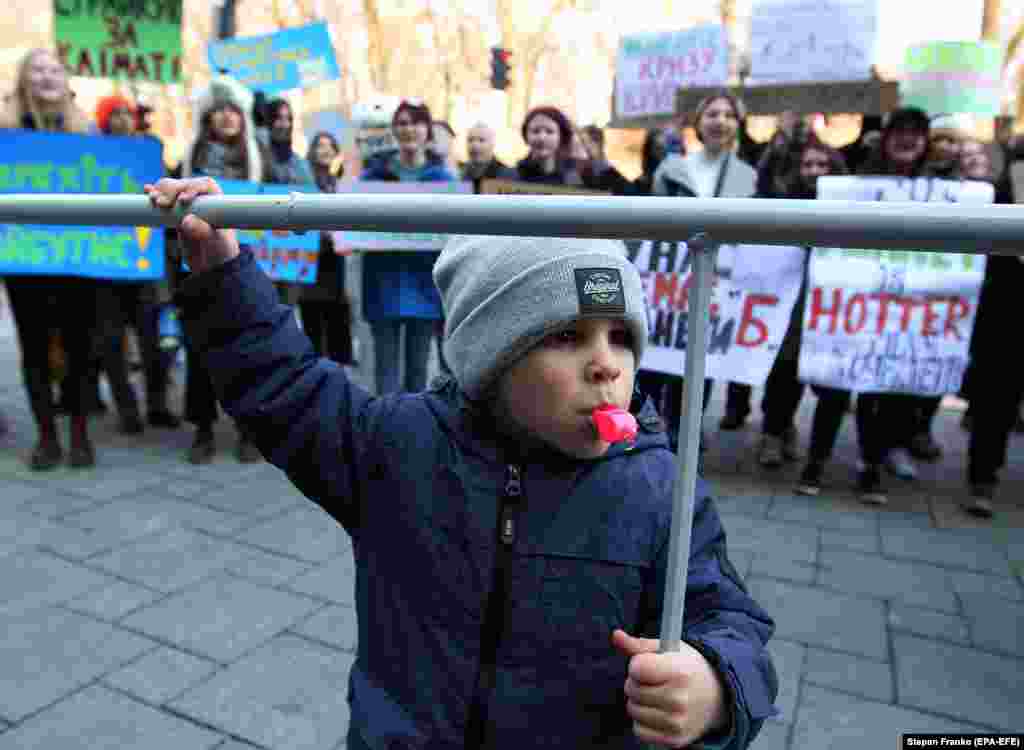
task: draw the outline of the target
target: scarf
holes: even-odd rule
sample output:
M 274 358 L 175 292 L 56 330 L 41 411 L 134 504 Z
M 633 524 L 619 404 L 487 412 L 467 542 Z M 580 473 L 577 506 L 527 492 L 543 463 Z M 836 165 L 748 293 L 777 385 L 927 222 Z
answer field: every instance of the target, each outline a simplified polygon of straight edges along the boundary
M 193 165 L 194 171 L 201 171 L 216 178 L 238 180 L 246 180 L 256 176 L 248 176 L 248 166 L 243 143 L 228 144 L 212 141 L 208 141 L 197 164 Z

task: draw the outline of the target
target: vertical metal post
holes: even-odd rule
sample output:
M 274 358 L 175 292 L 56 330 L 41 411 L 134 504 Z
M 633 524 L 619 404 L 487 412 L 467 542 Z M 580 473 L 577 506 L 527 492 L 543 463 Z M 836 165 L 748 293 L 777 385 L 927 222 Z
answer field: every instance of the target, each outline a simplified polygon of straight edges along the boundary
M 679 651 L 682 634 L 690 544 L 700 446 L 706 357 L 709 333 L 709 315 L 717 246 L 707 235 L 699 234 L 689 240 L 688 247 L 692 262 L 692 283 L 688 299 L 687 342 L 683 396 L 678 445 L 679 470 L 675 483 L 667 571 L 660 636 L 660 653 Z

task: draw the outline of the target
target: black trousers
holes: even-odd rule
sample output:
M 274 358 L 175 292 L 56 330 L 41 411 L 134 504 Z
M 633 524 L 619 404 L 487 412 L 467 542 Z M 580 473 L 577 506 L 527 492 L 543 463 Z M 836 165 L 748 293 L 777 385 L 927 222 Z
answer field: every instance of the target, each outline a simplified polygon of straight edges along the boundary
M 930 428 L 931 420 L 938 408 L 941 399 L 910 394 L 878 394 L 883 397 L 880 403 L 878 418 L 882 424 L 889 439 L 889 448 L 906 448 L 917 434 Z
M 1006 464 L 1009 436 L 1016 422 L 1020 403 L 1024 395 L 1024 377 L 1017 366 L 1006 361 L 1005 355 L 987 351 L 979 354 L 973 369 L 971 396 L 972 427 L 969 439 L 968 468 L 968 479 L 973 484 L 995 484 L 998 480 L 998 472 Z
M 814 412 L 808 457 L 809 463 L 824 463 L 830 459 L 845 416 L 849 409 L 851 395 L 849 391 L 816 386 L 811 387 L 819 399 Z M 879 415 L 888 394 L 859 394 L 857 399 L 856 422 L 860 454 L 864 463 L 872 465 L 882 464 L 890 447 Z
M 306 300 L 300 300 L 299 306 L 304 330 L 311 341 L 318 355 L 329 358 L 341 364 L 353 364 L 352 338 L 351 333 L 351 308 L 347 301 L 341 300 L 335 302 Z
M 51 330 L 59 331 L 65 353 L 67 372 L 64 380 L 66 408 L 72 416 L 86 416 L 90 392 L 90 363 L 96 318 L 97 282 L 91 279 L 65 276 L 8 276 L 5 280 L 12 316 L 15 324 L 21 352 L 23 378 L 33 415 L 38 425 L 52 423 L 56 415 L 51 378 L 49 351 Z
M 159 307 L 155 304 L 155 297 L 148 285 L 140 283 L 111 281 L 98 281 L 97 303 L 99 315 L 97 333 L 100 364 L 107 375 L 119 412 L 125 414 L 139 412 L 135 391 L 128 378 L 129 370 L 123 343 L 128 327 L 134 328 L 139 340 L 145 376 L 147 406 L 150 412 L 166 410 L 169 369 L 170 362 L 161 353 L 158 342 Z M 98 379 L 98 370 L 92 374 Z
M 194 348 L 187 334 L 184 339 L 186 358 L 185 420 L 201 428 L 210 427 L 217 419 L 219 414 L 217 399 L 211 377 L 200 356 Z
M 784 337 L 765 384 L 761 407 L 764 417 L 763 432 L 769 435 L 781 438 L 793 424 L 795 415 L 805 390 L 804 384 L 799 381 L 799 358 L 802 333 L 805 290 L 801 288 Z M 749 412 L 749 387 L 747 387 L 747 409 Z

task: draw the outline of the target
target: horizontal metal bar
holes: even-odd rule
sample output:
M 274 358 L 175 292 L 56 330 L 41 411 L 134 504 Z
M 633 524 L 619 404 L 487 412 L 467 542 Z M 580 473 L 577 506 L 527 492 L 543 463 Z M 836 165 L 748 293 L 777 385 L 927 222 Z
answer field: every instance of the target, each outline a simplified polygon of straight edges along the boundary
M 1019 206 L 938 203 L 739 199 L 678 199 L 662 197 L 533 196 L 404 194 L 399 195 L 295 193 L 277 196 L 203 196 L 187 210 L 219 227 L 312 230 L 408 231 L 445 233 L 630 239 L 683 240 L 696 233 L 706 233 L 722 244 L 759 244 L 947 251 L 969 253 L 1000 252 L 1024 255 L 1024 210 Z M 7 195 L 0 195 L 0 223 L 62 224 L 67 225 L 175 226 L 186 212 L 163 212 L 152 207 L 145 196 L 103 195 Z

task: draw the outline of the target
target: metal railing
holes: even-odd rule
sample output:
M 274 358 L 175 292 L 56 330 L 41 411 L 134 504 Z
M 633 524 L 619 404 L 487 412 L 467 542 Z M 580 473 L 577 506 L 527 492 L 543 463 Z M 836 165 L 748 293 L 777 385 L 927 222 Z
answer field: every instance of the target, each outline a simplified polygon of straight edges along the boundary
M 869 203 L 817 200 L 694 199 L 564 196 L 320 195 L 295 193 L 285 196 L 203 196 L 187 208 L 171 212 L 154 209 L 145 196 L 77 195 L 0 195 L 0 223 L 136 226 L 176 226 L 188 212 L 221 228 L 257 229 L 389 231 L 687 241 L 692 252 L 693 268 L 682 412 L 679 434 L 680 461 L 674 494 L 668 568 L 660 635 L 662 652 L 679 650 L 682 633 L 686 580 L 698 460 L 710 302 L 717 246 L 731 243 L 914 250 L 986 254 L 1003 253 L 1024 256 L 1024 206 L 970 205 L 951 203 Z

